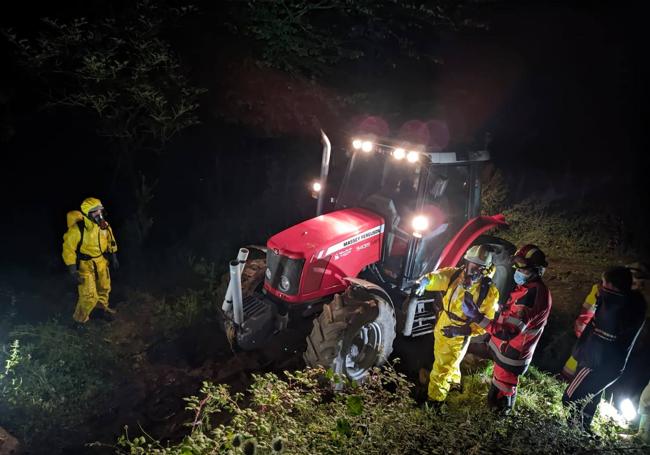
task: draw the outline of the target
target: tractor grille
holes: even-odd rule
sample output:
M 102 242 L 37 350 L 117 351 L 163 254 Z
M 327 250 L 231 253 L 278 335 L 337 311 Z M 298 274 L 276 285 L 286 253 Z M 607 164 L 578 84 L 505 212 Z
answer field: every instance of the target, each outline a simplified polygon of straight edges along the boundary
M 300 279 L 305 260 L 303 259 L 293 259 L 277 254 L 270 249 L 267 249 L 267 269 L 265 275 L 265 280 L 272 288 L 289 295 L 296 295 L 299 290 Z M 288 290 L 283 289 L 280 287 L 282 275 L 288 279 L 290 284 Z

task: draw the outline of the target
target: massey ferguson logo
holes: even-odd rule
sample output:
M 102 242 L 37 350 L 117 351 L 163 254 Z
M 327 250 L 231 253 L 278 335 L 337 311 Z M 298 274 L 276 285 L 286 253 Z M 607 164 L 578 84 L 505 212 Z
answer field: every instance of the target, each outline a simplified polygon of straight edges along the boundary
M 338 252 L 346 248 L 368 239 L 372 238 L 381 234 L 384 230 L 384 225 L 380 225 L 380 226 L 372 228 L 359 234 L 345 240 L 339 243 L 328 248 L 326 251 L 322 250 L 317 254 L 317 260 Z M 339 258 L 341 255 L 339 252 Z
M 361 234 L 358 236 L 352 238 L 343 242 L 343 247 L 346 247 L 357 243 L 368 238 L 372 237 L 381 233 L 381 230 L 383 226 L 382 227 L 378 227 L 376 228 Z

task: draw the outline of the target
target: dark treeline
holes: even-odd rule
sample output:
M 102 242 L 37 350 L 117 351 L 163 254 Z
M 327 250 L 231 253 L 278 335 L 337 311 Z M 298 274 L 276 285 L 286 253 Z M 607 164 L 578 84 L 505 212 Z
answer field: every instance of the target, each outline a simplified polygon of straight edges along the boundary
M 318 128 L 326 129 L 333 141 L 335 166 L 345 161 L 343 148 L 351 132 L 370 115 L 384 120 L 393 134 L 418 121 L 440 120 L 448 126 L 450 145 L 462 148 L 484 146 L 488 132 L 496 166 L 503 171 L 510 186 L 512 203 L 534 194 L 546 200 L 596 201 L 604 207 L 623 208 L 632 232 L 632 247 L 647 247 L 642 238 L 648 210 L 639 207 L 641 177 L 646 159 L 641 149 L 640 97 L 642 90 L 634 14 L 607 5 L 596 8 L 479 2 L 421 10 L 417 2 L 332 2 L 197 2 L 196 8 L 179 15 L 180 2 L 144 2 L 143 11 L 160 15 L 157 37 L 169 44 L 191 86 L 206 90 L 197 98 L 196 123 L 186 127 L 155 152 L 136 146 L 127 153 L 134 156 L 132 170 L 126 169 L 114 139 L 97 134 L 103 123 L 90 108 L 46 105 L 60 94 L 60 76 L 34 69 L 9 39 L 1 40 L 5 66 L 0 85 L 3 213 L 8 264 L 33 264 L 34 258 L 51 273 L 59 267 L 59 245 L 66 213 L 90 193 L 103 199 L 122 242 L 127 265 L 149 257 L 156 264 L 177 260 L 181 248 L 223 263 L 239 244 L 264 241 L 268 235 L 313 213 L 315 204 L 309 197 L 307 184 L 317 174 L 320 155 Z M 3 29 L 29 39 L 52 30 L 40 17 L 57 18 L 61 23 L 83 16 L 92 24 L 113 16 L 118 24 L 137 15 L 132 2 L 92 1 L 55 5 L 46 1 L 2 16 Z M 144 236 L 136 234 L 129 224 L 142 206 L 152 223 Z M 94 42 L 89 41 L 84 51 L 92 51 Z

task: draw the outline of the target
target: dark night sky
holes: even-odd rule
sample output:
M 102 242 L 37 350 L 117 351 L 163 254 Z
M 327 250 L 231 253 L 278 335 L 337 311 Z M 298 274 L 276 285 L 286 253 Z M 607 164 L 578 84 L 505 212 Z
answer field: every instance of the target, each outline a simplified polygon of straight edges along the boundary
M 462 35 L 444 34 L 437 46 L 445 63 L 436 74 L 399 71 L 385 79 L 407 81 L 391 89 L 400 96 L 401 120 L 408 120 L 408 107 L 430 97 L 444 106 L 443 114 L 450 127 L 453 140 L 481 137 L 486 130 L 493 133 L 495 162 L 513 174 L 528 175 L 530 190 L 543 190 L 553 181 L 564 179 L 588 184 L 605 192 L 614 187 L 634 191 L 638 211 L 647 213 L 647 203 L 638 199 L 647 192 L 643 189 L 647 159 L 641 111 L 646 90 L 641 15 L 635 9 L 618 6 L 613 2 L 592 6 L 543 5 L 538 2 L 495 2 L 484 9 L 491 26 L 490 32 L 478 31 Z M 119 190 L 112 186 L 111 158 L 105 146 L 94 134 L 94 125 L 89 116 L 60 111 L 43 111 L 37 107 L 43 98 L 19 70 L 5 42 L 0 46 L 4 70 L 0 78 L 0 113 L 3 117 L 2 168 L 0 173 L 3 214 L 3 240 L 14 255 L 46 253 L 55 263 L 65 213 L 88 193 L 106 194 L 119 201 Z M 267 145 L 259 130 L 243 128 L 234 132 L 213 114 L 219 93 L 223 72 L 218 54 L 227 54 L 228 43 L 215 44 L 213 32 L 201 29 L 219 17 L 218 7 L 206 4 L 204 17 L 198 19 L 196 30 L 183 30 L 171 38 L 191 68 L 192 75 L 211 91 L 202 100 L 202 124 L 171 145 L 171 158 L 160 165 L 173 182 L 161 190 L 157 201 L 158 219 L 169 221 L 167 235 L 181 235 L 185 227 L 172 220 L 188 216 L 186 197 L 201 189 L 198 178 L 229 180 L 233 167 L 213 168 L 213 153 L 227 154 L 229 147 L 242 142 L 236 136 L 250 136 L 246 150 L 222 159 L 239 170 L 242 179 L 258 179 L 255 168 L 263 164 L 256 154 L 283 146 Z M 13 11 L 3 10 L 0 26 L 31 30 L 40 16 L 51 15 L 101 14 L 111 3 L 97 0 L 92 2 L 21 2 Z M 349 126 L 350 119 L 337 119 L 339 125 Z M 23 243 L 25 237 L 32 238 L 36 232 L 36 242 Z M 336 86 L 319 88 L 336 94 Z M 117 207 L 113 212 L 118 219 L 124 216 Z M 310 140 L 318 147 L 314 134 Z M 293 140 L 290 133 L 283 140 Z

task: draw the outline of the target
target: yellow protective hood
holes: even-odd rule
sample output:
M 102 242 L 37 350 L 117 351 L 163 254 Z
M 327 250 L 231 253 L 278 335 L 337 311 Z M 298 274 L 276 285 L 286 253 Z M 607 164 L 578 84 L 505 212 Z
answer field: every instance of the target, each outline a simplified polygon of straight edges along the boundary
M 81 204 L 80 208 L 82 213 L 87 216 L 89 212 L 95 209 L 100 208 L 104 208 L 101 202 L 98 198 L 89 197 L 89 198 L 84 199 L 84 200 Z
M 81 212 L 77 210 L 72 210 L 74 211 L 69 211 L 66 215 L 67 227 L 69 228 L 76 224 L 78 222 L 85 219 Z

